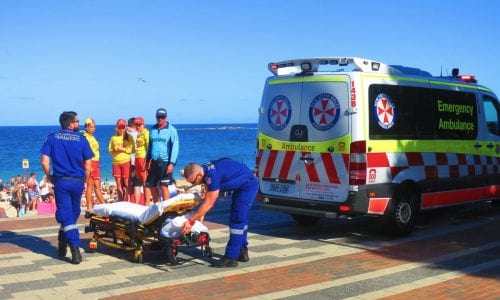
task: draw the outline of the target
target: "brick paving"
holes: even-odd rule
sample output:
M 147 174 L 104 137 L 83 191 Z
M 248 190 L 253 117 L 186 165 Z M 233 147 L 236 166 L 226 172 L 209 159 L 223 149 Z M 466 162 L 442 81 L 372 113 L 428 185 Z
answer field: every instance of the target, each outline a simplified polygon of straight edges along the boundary
M 428 227 L 407 238 L 397 239 L 375 236 L 350 235 L 346 232 L 323 225 L 318 231 L 326 231 L 303 236 L 295 230 L 293 223 L 279 219 L 267 218 L 269 224 L 257 224 L 260 229 L 250 233 L 250 251 L 251 261 L 233 269 L 215 269 L 209 267 L 211 260 L 200 255 L 199 249 L 185 249 L 179 254 L 182 264 L 168 267 L 161 253 L 145 253 L 145 264 L 133 264 L 126 252 L 101 246 L 96 254 L 83 253 L 84 261 L 79 265 L 70 265 L 66 259 L 58 259 L 55 255 L 58 225 L 52 217 L 35 217 L 0 220 L 0 299 L 34 298 L 39 299 L 172 299 L 178 298 L 193 299 L 276 299 L 280 298 L 299 299 L 374 299 L 378 298 L 399 299 L 500 299 L 500 211 L 466 220 L 459 224 L 447 223 Z M 228 229 L 219 222 L 207 222 L 212 238 L 212 246 L 219 255 L 223 253 Z M 357 226 L 341 223 L 339 228 L 357 231 Z M 87 221 L 82 217 L 79 221 L 81 232 Z M 81 234 L 85 246 L 91 234 Z

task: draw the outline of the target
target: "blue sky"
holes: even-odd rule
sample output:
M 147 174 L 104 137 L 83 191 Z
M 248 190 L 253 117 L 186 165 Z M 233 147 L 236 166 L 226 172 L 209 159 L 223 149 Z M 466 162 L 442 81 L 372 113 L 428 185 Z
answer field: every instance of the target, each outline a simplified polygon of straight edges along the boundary
M 297 1 L 293 0 L 215 1 L 49 1 L 1 0 L 0 8 L 0 125 L 56 125 L 60 113 L 65 110 L 76 110 L 81 118 L 92 117 L 100 124 L 112 124 L 119 118 L 143 116 L 148 124 L 154 123 L 154 113 L 159 106 L 167 108 L 171 123 L 255 123 L 265 78 L 270 75 L 266 65 L 272 61 L 296 58 L 334 56 L 358 56 L 383 62 L 421 68 L 436 76 L 457 66 L 464 73 L 476 75 L 480 83 L 500 93 L 499 67 L 500 41 L 500 1 L 431 0 L 413 1 Z

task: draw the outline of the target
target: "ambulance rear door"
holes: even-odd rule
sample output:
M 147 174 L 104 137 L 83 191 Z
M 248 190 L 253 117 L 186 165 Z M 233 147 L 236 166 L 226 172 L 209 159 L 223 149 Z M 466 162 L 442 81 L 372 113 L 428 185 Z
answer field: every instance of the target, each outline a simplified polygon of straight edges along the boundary
M 349 100 L 349 77 L 345 75 L 314 75 L 308 76 L 272 77 L 267 81 L 262 103 L 259 124 L 259 163 L 257 164 L 261 193 L 275 197 L 292 198 L 302 201 L 315 201 L 342 202 L 346 200 L 348 191 L 348 149 L 350 141 L 348 104 Z
M 349 131 L 350 115 L 348 110 L 349 98 L 349 84 L 350 80 L 347 75 L 316 75 L 312 77 L 305 77 L 302 90 L 301 111 L 299 123 L 305 131 L 307 136 L 307 142 L 297 154 L 299 162 L 299 195 L 302 199 L 331 202 L 343 202 L 347 199 L 348 189 L 348 165 L 350 137 Z
M 259 134 L 258 138 L 260 158 L 257 167 L 257 171 L 260 183 L 261 193 L 277 197 L 294 198 L 299 198 L 297 185 L 298 167 L 298 157 L 294 151 L 285 146 L 290 145 L 289 141 L 291 134 L 291 128 L 300 121 L 301 105 L 302 82 L 294 76 L 280 76 L 268 78 L 264 91 L 259 117 Z

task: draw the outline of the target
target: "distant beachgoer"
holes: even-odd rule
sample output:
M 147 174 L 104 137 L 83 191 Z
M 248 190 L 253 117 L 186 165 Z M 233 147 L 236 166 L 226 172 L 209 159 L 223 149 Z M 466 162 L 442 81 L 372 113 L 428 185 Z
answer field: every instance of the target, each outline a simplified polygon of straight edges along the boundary
M 51 184 L 48 180 L 46 176 L 44 176 L 40 182 L 39 184 L 40 192 L 40 196 L 43 202 L 47 202 L 48 195 L 52 192 L 52 189 Z
M 116 187 L 119 201 L 128 201 L 128 193 L 130 173 L 130 154 L 135 151 L 132 137 L 126 133 L 126 121 L 123 119 L 119 119 L 116 124 L 115 133 L 110 139 L 108 150 L 112 157 L 112 172 L 116 182 Z
M 16 210 L 16 216 L 19 217 L 23 215 L 21 209 L 23 209 L 25 204 L 24 202 L 23 191 L 24 187 L 22 183 L 22 179 L 19 175 L 14 181 L 12 190 L 11 195 L 11 204 Z
M 61 224 L 58 239 L 58 256 L 65 257 L 67 253 L 67 246 L 69 246 L 72 255 L 71 263 L 78 264 L 83 260 L 79 248 L 81 245 L 77 223 L 81 210 L 81 200 L 85 182 L 90 175 L 91 159 L 94 155 L 86 138 L 81 135 L 78 131 L 79 120 L 76 112 L 66 111 L 61 114 L 59 118 L 61 130 L 48 136 L 40 151 L 42 168 L 49 181 L 54 184 L 54 189 L 56 205 L 57 209 L 55 214 L 57 222 Z M 50 174 L 50 166 L 52 164 L 53 175 Z
M 173 172 L 177 159 L 179 151 L 179 140 L 176 128 L 168 122 L 166 109 L 160 107 L 156 112 L 156 118 L 157 122 L 152 128 L 150 132 L 150 142 L 146 158 L 148 162 L 148 173 L 146 183 L 145 200 L 145 204 L 148 205 L 152 196 L 153 202 L 159 202 L 159 198 L 158 187 L 161 191 L 163 200 L 170 198 L 169 184 L 174 184 Z
M 29 178 L 27 182 L 28 202 L 28 204 L 26 208 L 27 211 L 36 209 L 36 205 L 38 200 L 39 194 L 39 188 L 38 183 L 36 179 L 36 174 L 35 172 L 31 172 Z
M 128 191 L 129 195 L 129 200 L 130 202 L 133 198 L 135 203 L 138 203 L 141 194 L 140 187 L 140 182 L 136 178 L 136 170 L 135 166 L 136 162 L 137 140 L 138 132 L 137 127 L 135 123 L 136 118 L 132 117 L 127 120 L 127 126 L 126 130 L 127 134 L 132 137 L 134 143 L 134 147 L 135 151 L 130 155 L 130 165 L 131 169 L 130 170 L 129 187 Z
M 46 201 L 48 203 L 55 203 L 55 197 L 53 193 L 49 193 Z
M 6 191 L 5 190 L 5 185 L 4 187 L 3 181 L 4 180 L 0 179 L 0 192 Z
M 100 159 L 99 144 L 97 140 L 94 136 L 95 131 L 96 127 L 95 121 L 91 118 L 87 118 L 85 121 L 85 131 L 84 135 L 88 141 L 94 155 L 91 161 L 91 166 L 90 175 L 87 180 L 85 195 L 87 211 L 93 210 L 94 199 L 92 194 L 95 193 L 96 199 L 99 204 L 103 204 L 106 203 L 102 194 L 101 188 L 100 167 Z
M 218 160 L 208 162 L 202 166 L 194 163 L 188 164 L 184 169 L 184 176 L 188 182 L 198 185 L 204 183 L 207 190 L 202 204 L 192 216 L 184 225 L 183 234 L 189 233 L 193 224 L 197 220 L 202 220 L 208 211 L 212 208 L 219 196 L 220 192 L 232 192 L 232 201 L 229 219 L 229 226 L 230 236 L 226 247 L 224 256 L 219 260 L 211 265 L 218 268 L 235 267 L 238 265 L 238 261 L 243 262 L 249 262 L 248 251 L 248 243 L 247 238 L 249 215 L 252 203 L 255 199 L 259 188 L 258 181 L 249 168 L 243 164 L 227 158 L 223 158 Z
M 141 117 L 135 117 L 135 123 L 138 133 L 136 143 L 135 166 L 135 180 L 140 184 L 139 189 L 136 186 L 134 193 L 137 204 L 138 198 L 140 195 L 140 186 L 145 192 L 146 188 L 147 171 L 146 162 L 146 157 L 148 149 L 149 143 L 149 130 L 145 126 L 144 119 Z

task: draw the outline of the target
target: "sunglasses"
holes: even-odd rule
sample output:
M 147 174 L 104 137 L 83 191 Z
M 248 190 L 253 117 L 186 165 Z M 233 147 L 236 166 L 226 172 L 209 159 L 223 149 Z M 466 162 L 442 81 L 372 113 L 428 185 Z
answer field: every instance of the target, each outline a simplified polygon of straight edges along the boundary
M 164 119 L 167 117 L 165 116 L 156 116 L 157 119 Z

